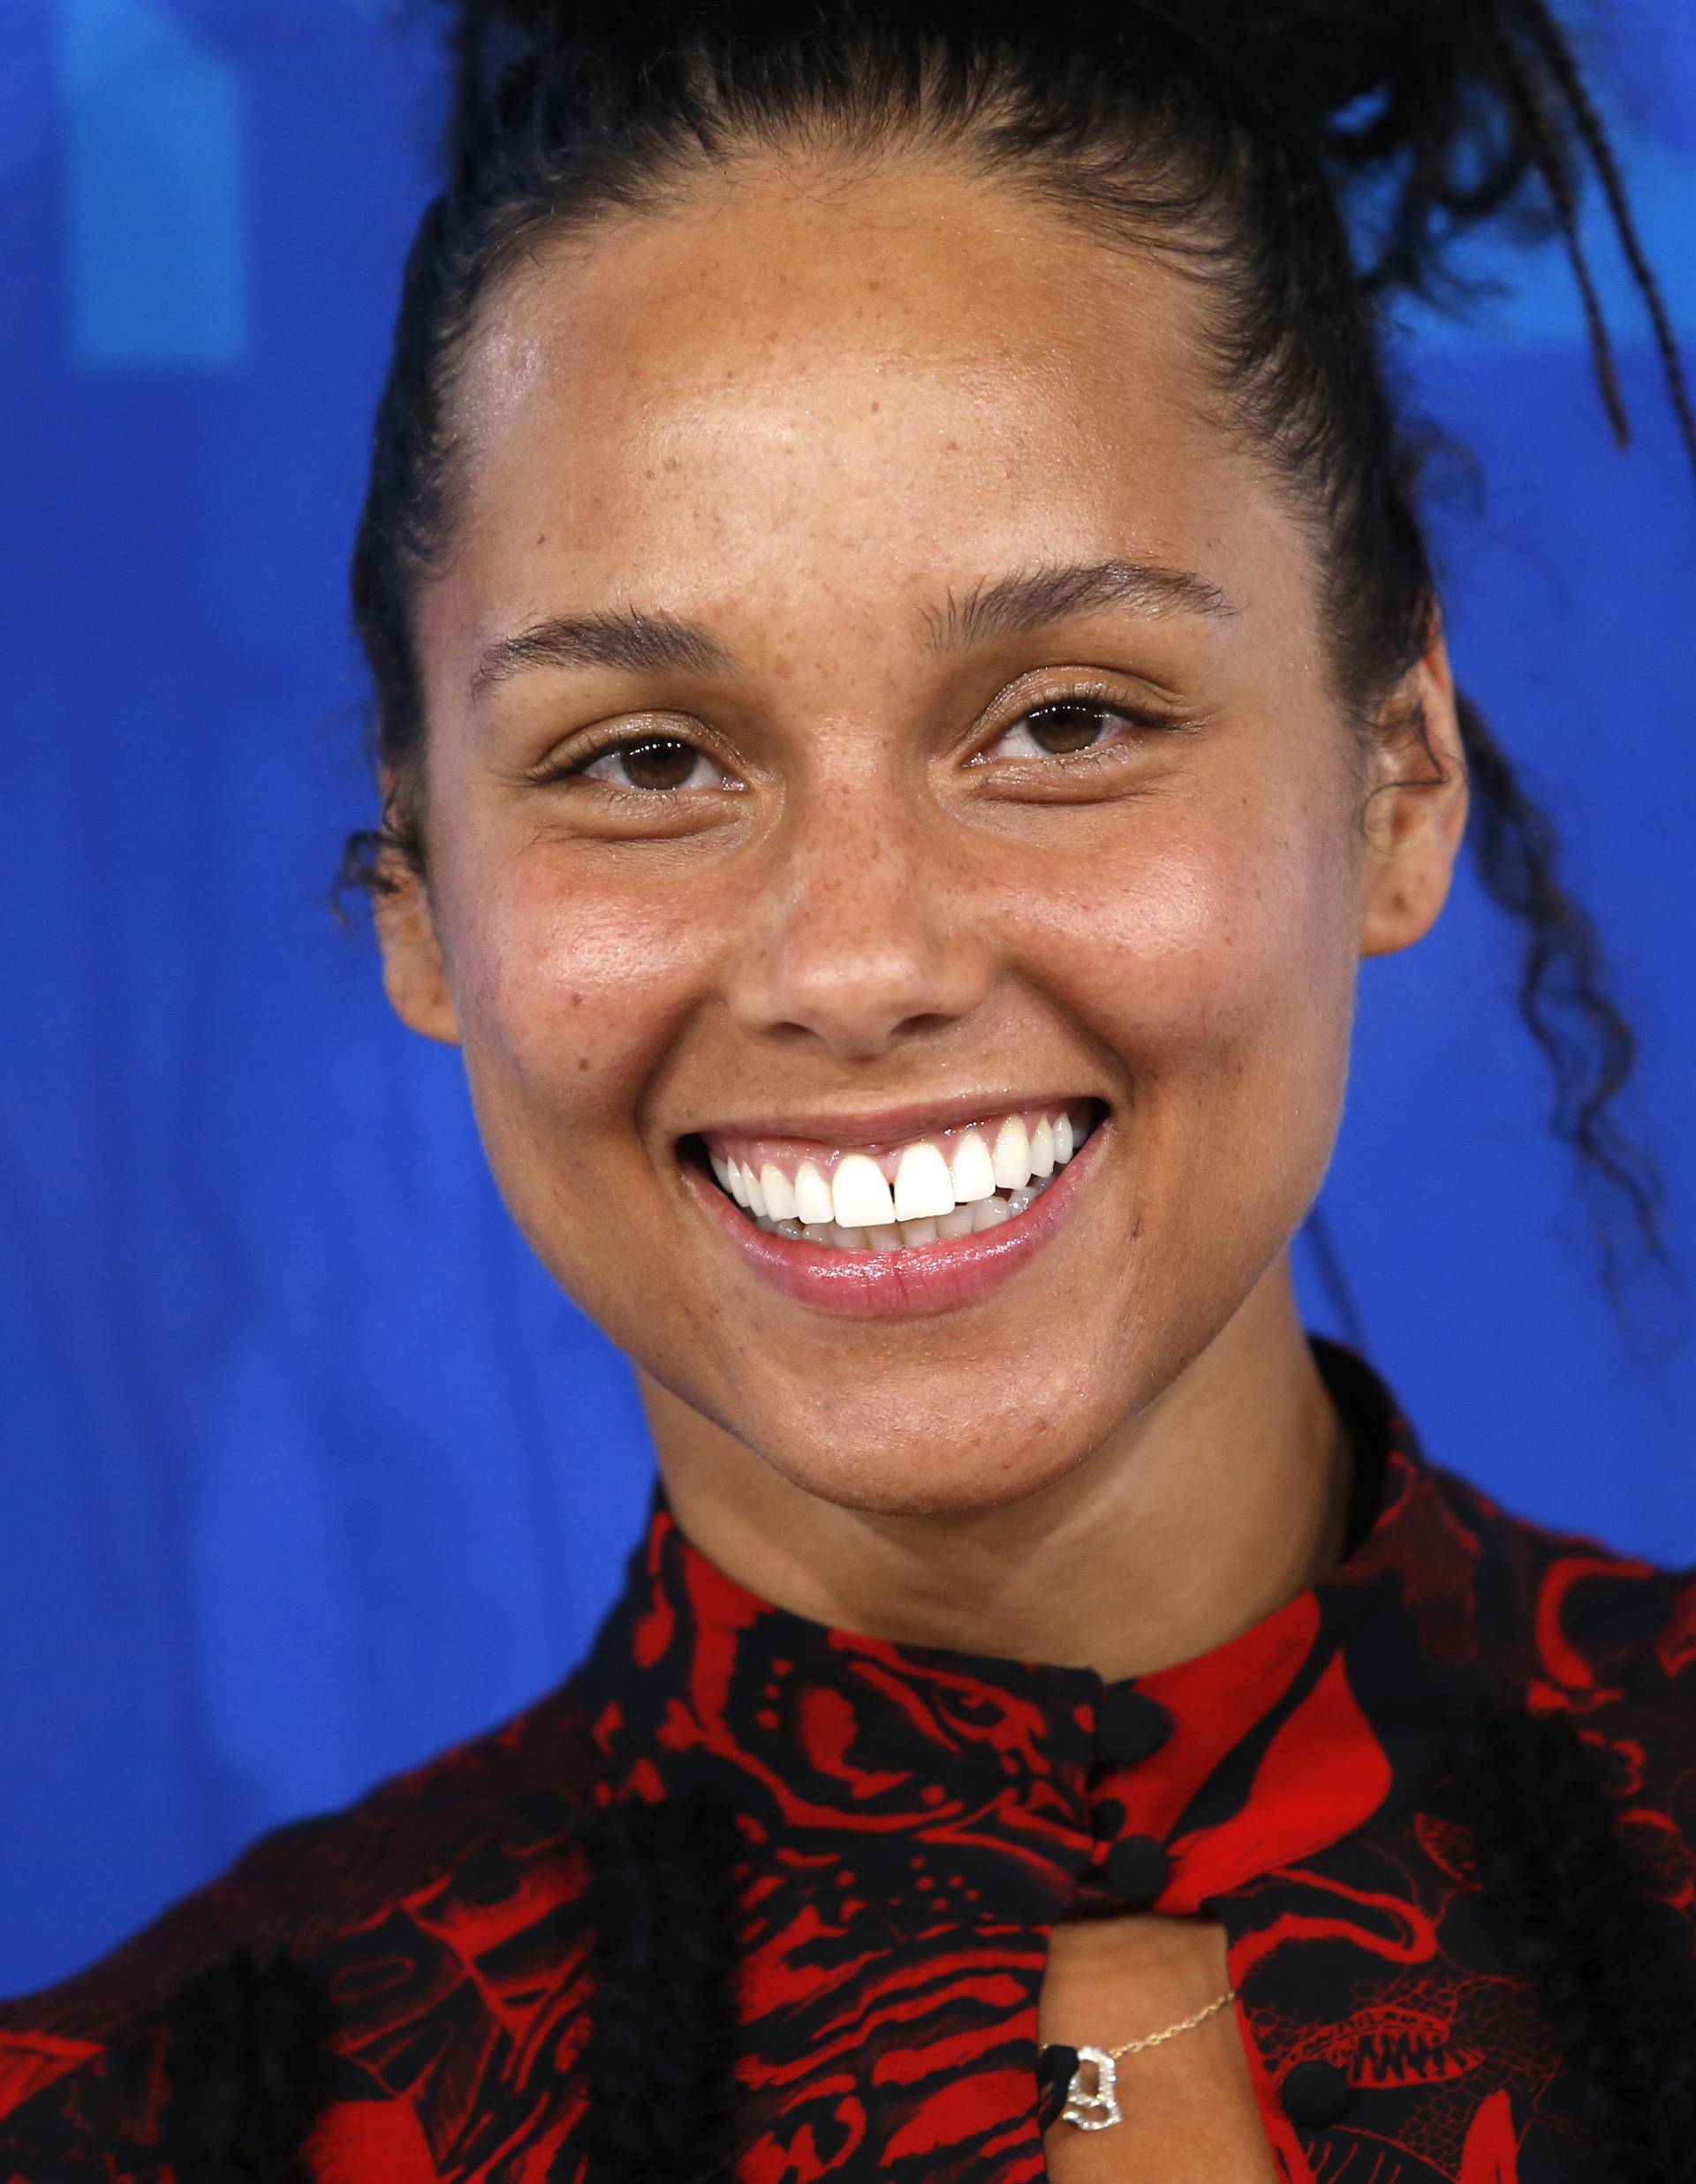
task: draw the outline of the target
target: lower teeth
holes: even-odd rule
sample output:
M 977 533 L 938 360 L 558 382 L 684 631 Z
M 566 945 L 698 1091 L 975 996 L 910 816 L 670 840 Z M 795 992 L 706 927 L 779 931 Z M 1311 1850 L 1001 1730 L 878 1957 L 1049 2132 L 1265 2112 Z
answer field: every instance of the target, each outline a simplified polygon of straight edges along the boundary
M 835 1249 L 890 1251 L 983 1232 L 1022 1214 L 1063 1171 L 1059 1169 L 1014 1191 L 997 1191 L 989 1199 L 958 1207 L 948 1216 L 858 1230 L 844 1229 L 837 1224 L 804 1224 L 743 1213 L 761 1229 L 795 1240 Z

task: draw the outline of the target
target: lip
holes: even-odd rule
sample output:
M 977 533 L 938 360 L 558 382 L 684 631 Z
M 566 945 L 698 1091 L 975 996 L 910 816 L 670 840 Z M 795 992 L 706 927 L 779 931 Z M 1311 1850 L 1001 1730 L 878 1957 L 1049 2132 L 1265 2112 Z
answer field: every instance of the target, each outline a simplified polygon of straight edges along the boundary
M 778 1111 L 732 1120 L 716 1116 L 693 1126 L 686 1135 L 713 1134 L 742 1139 L 776 1138 L 801 1139 L 837 1148 L 879 1149 L 1006 1113 L 1069 1105 L 1086 1097 L 1103 1109 L 1106 1103 L 1073 1084 L 1058 1092 L 1016 1093 L 1005 1088 L 868 1112 Z
M 681 1163 L 687 1185 L 708 1217 L 757 1277 L 793 1301 L 839 1316 L 898 1318 L 936 1316 L 987 1300 L 1033 1262 L 1062 1227 L 1112 1125 L 1110 1111 L 1098 1121 L 1087 1139 L 1046 1190 L 1016 1219 L 977 1235 L 886 1252 L 840 1250 L 795 1240 L 759 1229 L 698 1165 Z

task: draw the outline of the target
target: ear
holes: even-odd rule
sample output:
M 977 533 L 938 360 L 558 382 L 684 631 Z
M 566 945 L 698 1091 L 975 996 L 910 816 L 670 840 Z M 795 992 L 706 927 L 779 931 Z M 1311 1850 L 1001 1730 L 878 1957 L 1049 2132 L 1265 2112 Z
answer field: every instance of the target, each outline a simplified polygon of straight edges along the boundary
M 394 849 L 384 852 L 374 914 L 382 954 L 385 988 L 390 1002 L 405 1024 L 424 1035 L 450 1044 L 460 1043 L 457 1015 L 430 895 L 420 869 Z
M 1367 841 L 1359 947 L 1362 957 L 1394 953 L 1412 944 L 1431 930 L 1447 899 L 1466 824 L 1469 804 L 1467 777 L 1451 668 L 1440 624 L 1434 620 L 1431 642 L 1388 709 L 1373 757 L 1365 815 Z

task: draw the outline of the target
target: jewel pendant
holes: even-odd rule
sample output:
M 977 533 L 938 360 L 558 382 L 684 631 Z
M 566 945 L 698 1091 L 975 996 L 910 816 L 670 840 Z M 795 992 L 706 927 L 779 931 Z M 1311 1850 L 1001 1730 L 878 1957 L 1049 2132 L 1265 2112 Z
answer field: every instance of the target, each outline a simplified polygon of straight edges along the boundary
M 1084 2046 L 1078 2050 L 1078 2062 L 1061 2120 L 1087 2132 L 1102 2129 L 1122 2122 L 1122 2113 L 1117 2097 L 1117 2061 L 1112 2056 L 1096 2047 Z M 1085 2065 L 1092 2066 L 1094 2074 L 1093 2089 L 1086 2090 L 1080 2083 Z

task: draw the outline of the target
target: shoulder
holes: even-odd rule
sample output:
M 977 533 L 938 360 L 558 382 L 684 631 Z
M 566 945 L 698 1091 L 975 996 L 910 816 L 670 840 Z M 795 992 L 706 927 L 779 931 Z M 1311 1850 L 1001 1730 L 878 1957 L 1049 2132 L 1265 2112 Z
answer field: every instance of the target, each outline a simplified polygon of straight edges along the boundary
M 51 1988 L 0 2005 L 0 2177 L 38 2173 L 16 2163 L 52 2157 L 55 2178 L 152 2176 L 145 2160 L 113 2169 L 112 2148 L 155 2141 L 166 2054 L 193 2017 L 191 2044 L 218 2036 L 252 2040 L 256 2008 L 269 2037 L 309 2004 L 318 2013 L 314 2039 L 332 2025 L 341 2074 L 357 2097 L 360 2043 L 405 2025 L 425 2045 L 481 2037 L 474 1998 L 487 1992 L 486 1967 L 504 1952 L 519 1964 L 535 1930 L 545 1927 L 556 1956 L 583 1881 L 576 1840 L 603 1770 L 575 1681 L 513 1719 L 380 1785 L 344 1809 L 284 1826 L 260 1839 L 223 1874 L 175 1905 L 98 1962 Z
M 1481 1646 L 1495 1649 L 1499 1666 L 1522 1679 L 1532 1706 L 1588 1711 L 1629 1694 L 1640 1701 L 1664 1700 L 1670 1725 L 1688 1718 L 1686 1710 L 1696 1700 L 1696 1570 L 1666 1566 L 1614 1548 L 1591 1536 L 1562 1530 L 1511 1513 L 1475 1485 L 1435 1466 L 1430 1477 L 1455 1537 L 1465 1540 L 1473 1563 L 1474 1608 Z
M 1439 1471 L 1435 1477 L 1454 1527 L 1476 1549 L 1472 1580 L 1480 1666 L 1502 1695 L 1533 1721 L 1566 1723 L 1586 1749 L 1644 1874 L 1664 1900 L 1687 1915 L 1696 1908 L 1696 1572 L 1621 1552 L 1590 1536 L 1563 1531 L 1511 1514 L 1473 1485 Z

